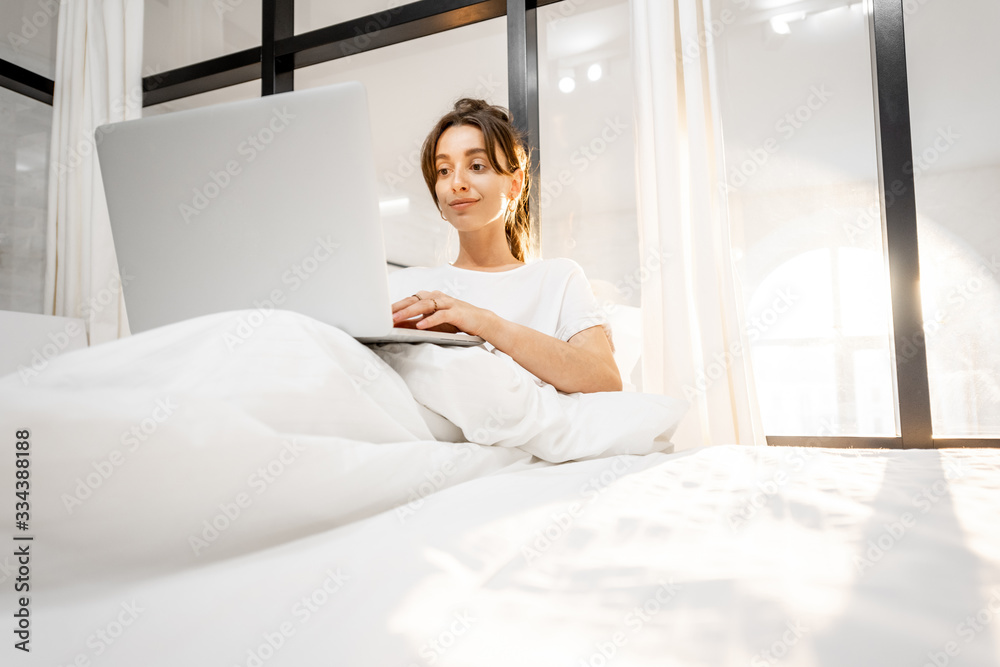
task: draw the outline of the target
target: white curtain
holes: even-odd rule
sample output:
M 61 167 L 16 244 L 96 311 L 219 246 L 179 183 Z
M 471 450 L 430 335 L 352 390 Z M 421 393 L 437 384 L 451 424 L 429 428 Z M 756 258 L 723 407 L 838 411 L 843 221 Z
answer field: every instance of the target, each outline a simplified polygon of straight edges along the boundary
M 128 333 L 120 281 L 96 151 L 95 129 L 102 124 L 141 117 L 141 84 L 143 0 L 68 0 L 61 3 L 59 16 L 49 186 L 45 313 L 85 319 L 91 344 L 112 340 Z
M 742 316 L 742 300 L 733 265 L 725 198 L 720 124 L 710 47 L 705 48 L 705 19 L 710 15 L 708 0 L 631 0 L 633 61 L 635 75 L 638 201 L 641 253 L 643 332 L 643 390 L 688 398 L 693 406 L 673 439 L 678 448 L 727 443 L 765 445 L 754 391 L 749 349 Z

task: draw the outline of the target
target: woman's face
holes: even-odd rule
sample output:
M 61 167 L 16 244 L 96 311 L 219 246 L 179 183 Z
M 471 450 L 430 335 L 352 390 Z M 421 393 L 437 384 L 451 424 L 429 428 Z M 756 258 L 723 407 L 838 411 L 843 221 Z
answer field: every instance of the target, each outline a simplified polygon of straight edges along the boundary
M 470 231 L 484 227 L 499 220 L 502 226 L 506 208 L 519 193 L 521 185 L 520 170 L 509 176 L 497 172 L 490 166 L 482 132 L 478 127 L 469 125 L 454 125 L 445 130 L 439 138 L 435 155 L 435 164 L 437 176 L 436 193 L 444 217 L 459 231 Z M 498 160 L 502 165 L 506 160 L 498 155 Z

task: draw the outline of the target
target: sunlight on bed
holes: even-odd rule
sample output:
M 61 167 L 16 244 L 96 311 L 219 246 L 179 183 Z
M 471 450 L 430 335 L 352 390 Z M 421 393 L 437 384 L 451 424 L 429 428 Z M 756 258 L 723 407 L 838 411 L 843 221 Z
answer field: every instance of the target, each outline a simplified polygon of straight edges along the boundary
M 623 656 L 655 655 L 665 641 L 676 647 L 673 657 L 703 664 L 739 661 L 761 650 L 760 641 L 788 623 L 805 624 L 813 634 L 839 621 L 861 576 L 854 562 L 866 549 L 857 528 L 873 521 L 872 501 L 879 495 L 887 460 L 853 453 L 833 454 L 843 462 L 834 467 L 808 450 L 781 450 L 771 458 L 758 458 L 753 449 L 707 448 L 694 456 L 657 457 L 659 465 L 644 461 L 614 474 L 611 460 L 576 464 L 575 475 L 589 465 L 575 493 L 526 507 L 488 508 L 475 529 L 457 536 L 456 541 L 423 550 L 420 557 L 435 570 L 408 593 L 390 616 L 390 630 L 408 638 L 414 651 L 442 631 L 442 619 L 467 617 L 476 619 L 468 631 L 469 654 L 458 636 L 442 664 L 505 664 L 512 642 L 544 664 L 575 664 L 589 655 L 567 656 L 567 647 L 591 646 L 596 656 L 613 649 Z M 542 476 L 561 474 L 551 469 L 537 472 Z M 497 656 L 494 662 L 483 662 L 485 654 Z

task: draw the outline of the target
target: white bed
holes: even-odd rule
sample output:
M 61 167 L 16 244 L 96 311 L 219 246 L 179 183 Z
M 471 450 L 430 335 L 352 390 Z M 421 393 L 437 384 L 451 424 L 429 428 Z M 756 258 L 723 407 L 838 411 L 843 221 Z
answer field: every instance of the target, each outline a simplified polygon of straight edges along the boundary
M 289 313 L 213 315 L 60 357 L 36 375 L 0 379 L 0 431 L 11 444 L 18 429 L 30 429 L 31 477 L 30 560 L 31 654 L 6 649 L 16 664 L 61 665 L 594 665 L 998 665 L 1000 656 L 1000 456 L 989 450 L 887 451 L 719 446 L 669 454 L 665 439 L 633 422 L 619 425 L 636 440 L 624 444 L 594 429 L 587 460 L 553 465 L 529 453 L 574 458 L 564 443 L 551 455 L 544 427 L 518 447 L 508 425 L 487 428 L 496 446 L 436 441 L 438 429 L 398 374 L 337 330 Z M 14 448 L 7 444 L 0 485 L 9 507 L 3 530 L 13 532 Z M 14 609 L 14 558 L 0 559 L 6 609 Z

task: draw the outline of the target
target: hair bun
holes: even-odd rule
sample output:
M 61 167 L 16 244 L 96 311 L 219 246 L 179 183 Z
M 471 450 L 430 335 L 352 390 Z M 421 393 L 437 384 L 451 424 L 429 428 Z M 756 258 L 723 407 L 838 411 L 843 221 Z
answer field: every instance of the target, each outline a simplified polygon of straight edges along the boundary
M 505 108 L 490 104 L 483 99 L 463 98 L 456 101 L 454 105 L 453 111 L 458 114 L 462 115 L 485 111 L 490 114 L 505 122 L 510 123 L 511 119 L 509 113 Z

